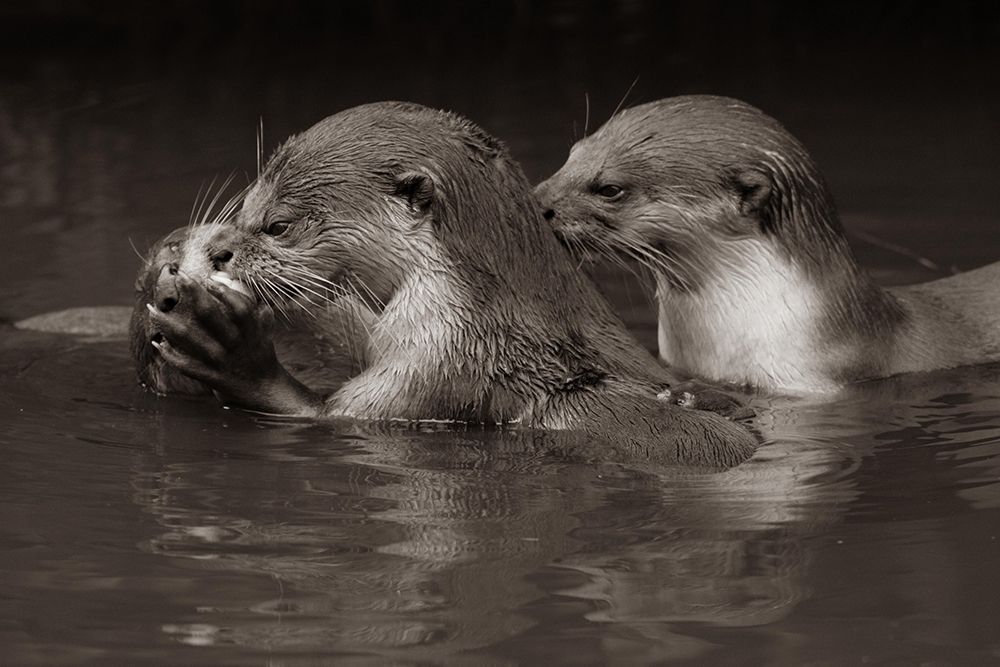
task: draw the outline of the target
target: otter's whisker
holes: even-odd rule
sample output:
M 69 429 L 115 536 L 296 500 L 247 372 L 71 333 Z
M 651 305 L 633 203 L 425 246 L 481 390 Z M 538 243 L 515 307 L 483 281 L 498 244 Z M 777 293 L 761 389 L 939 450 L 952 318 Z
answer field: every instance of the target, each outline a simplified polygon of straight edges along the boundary
M 261 302 L 274 308 L 280 311 L 280 307 L 268 293 L 266 293 L 263 287 L 256 279 L 247 277 L 247 281 L 250 285 L 251 289 Z M 287 316 L 282 312 L 286 319 L 287 321 Z
M 252 184 L 248 184 L 236 192 L 221 208 L 211 221 L 210 225 L 218 225 L 223 223 L 228 220 L 242 202 L 245 196 L 249 190 Z
M 654 271 L 658 269 L 678 283 L 685 289 L 690 289 L 691 285 L 688 279 L 682 274 L 673 263 L 677 260 L 668 260 L 666 257 L 647 247 L 638 249 L 649 259 L 649 268 Z M 690 267 L 688 262 L 688 269 Z
M 311 309 L 307 309 L 299 299 L 304 299 L 313 309 L 322 310 L 327 310 L 328 308 L 313 300 L 310 295 L 314 296 L 322 302 L 331 303 L 332 300 L 327 296 L 321 294 L 310 288 L 290 280 L 286 277 L 282 277 L 282 285 L 285 287 L 290 299 L 314 318 L 318 317 Z
M 197 194 L 192 204 L 192 208 L 189 217 L 188 227 L 194 226 L 196 221 L 200 215 L 202 206 L 204 202 L 202 198 L 203 194 L 207 194 L 204 182 L 199 185 L 199 188 Z
M 287 265 L 283 268 L 283 275 L 272 274 L 287 295 L 301 307 L 302 303 L 293 297 L 299 296 L 303 298 L 314 308 L 328 310 L 332 307 L 340 306 L 335 298 L 330 296 L 330 292 L 336 297 L 343 297 L 346 293 L 345 288 L 329 281 L 320 281 L 308 272 L 298 267 Z M 309 295 L 315 296 L 319 303 L 313 300 Z M 298 280 L 291 280 L 289 276 Z
M 209 203 L 210 198 L 215 190 L 218 179 L 218 175 L 215 175 L 205 190 L 198 208 L 194 222 L 195 226 L 203 225 L 211 210 L 211 206 Z
M 296 286 L 292 286 L 284 282 L 269 281 L 275 291 L 279 293 L 287 301 L 314 319 L 318 319 L 318 315 L 309 306 L 316 308 L 316 304 L 304 294 Z
M 287 269 L 294 274 L 303 278 L 307 278 L 311 280 L 313 284 L 341 293 L 346 293 L 346 288 L 342 285 L 338 284 L 319 275 L 297 266 L 288 266 Z
M 308 285 L 317 289 L 327 292 L 332 292 L 338 296 L 346 296 L 346 291 L 344 287 L 331 282 L 323 280 L 303 270 L 293 266 L 285 266 L 286 272 L 303 281 Z M 320 294 L 310 290 L 318 297 L 332 304 L 333 300 L 327 293 Z
M 603 251 L 604 255 L 611 258 L 612 262 L 627 271 L 641 283 L 645 283 L 649 276 L 640 275 L 635 269 L 633 265 L 623 259 L 621 253 L 611 246 L 610 243 L 603 239 L 594 239 Z
M 220 198 L 225 190 L 233 180 L 234 174 L 231 173 L 220 186 L 217 192 L 209 203 L 202 216 L 199 224 L 203 225 L 207 224 L 208 217 L 212 214 L 216 207 Z M 213 178 L 213 185 L 215 181 Z
M 281 301 L 291 301 L 297 306 L 308 313 L 309 311 L 303 306 L 288 295 L 286 290 L 282 290 L 281 286 L 266 278 L 261 277 L 261 283 L 270 293 L 274 295 L 274 305 L 282 314 L 288 322 L 293 322 L 291 318 Z
M 193 215 L 189 223 L 190 226 L 198 226 L 202 224 L 205 217 L 208 213 L 205 208 L 208 203 L 209 197 L 215 188 L 218 178 L 216 174 L 206 187 L 204 180 L 199 187 L 198 195 L 195 200 L 195 206 L 193 209 Z
M 681 278 L 677 271 L 675 264 L 679 264 L 690 270 L 696 269 L 690 262 L 676 257 L 669 257 L 647 243 L 638 235 L 624 231 L 621 235 L 623 245 L 635 252 L 631 255 L 652 270 L 658 268 L 680 280 Z M 643 258 L 638 257 L 637 252 Z
M 625 261 L 621 252 L 611 246 L 607 240 L 600 238 L 595 238 L 596 245 L 600 247 L 602 254 L 610 258 L 612 262 L 632 275 L 640 284 L 645 285 L 650 281 L 650 274 L 653 272 L 648 270 L 641 274 L 637 271 L 632 263 Z M 655 305 L 655 300 L 652 296 L 652 290 L 640 290 L 649 305 Z M 631 292 L 626 282 L 626 295 L 629 301 L 629 305 L 632 306 L 632 299 Z M 639 267 L 646 268 L 641 262 Z M 651 281 L 655 284 L 655 280 Z
M 656 265 L 675 279 L 686 289 L 692 288 L 690 276 L 698 275 L 703 269 L 691 257 L 674 255 L 670 256 L 642 241 L 636 242 L 645 248 L 647 252 L 656 259 Z M 684 276 L 682 276 L 680 270 L 683 270 Z
M 640 77 L 638 73 L 632 83 L 626 91 L 624 95 L 612 114 L 611 114 L 610 118 L 614 118 L 619 112 L 622 108 L 625 103 L 626 103 L 627 99 L 638 82 Z
M 317 277 L 304 272 L 297 274 L 304 280 L 318 289 L 333 293 L 333 297 L 324 294 L 323 298 L 327 301 L 329 306 L 337 308 L 341 310 L 358 310 L 361 299 L 356 290 L 352 290 L 342 285 L 337 284 L 330 281 L 322 280 L 326 283 L 325 285 L 317 281 Z
M 350 293 L 346 287 L 305 269 L 301 267 L 289 266 L 285 266 L 287 271 L 308 282 L 318 288 L 327 289 L 341 296 L 348 296 Z M 371 298 L 380 308 L 384 308 L 385 304 L 368 286 L 361 282 L 362 287 L 364 288 Z M 353 293 L 360 298 L 361 296 L 356 287 L 352 285 Z
M 279 311 L 286 321 L 293 322 L 281 302 L 280 296 L 274 289 L 270 282 L 263 278 L 258 279 L 254 278 L 248 278 L 255 293 L 257 293 L 261 300 Z
M 263 119 L 260 115 L 257 131 L 256 144 L 256 155 L 257 177 L 259 178 L 262 172 L 263 158 Z
M 672 278 L 686 289 L 690 288 L 689 282 L 670 262 L 676 262 L 676 258 L 669 258 L 640 240 L 623 233 L 621 237 L 623 251 L 654 272 L 658 269 Z
M 380 309 L 385 309 L 386 305 L 364 281 L 359 278 L 356 279 L 358 283 L 367 293 Z
M 131 248 L 138 258 L 139 257 L 143 265 L 147 267 L 150 265 L 151 261 L 141 254 L 135 246 L 131 236 L 129 236 L 128 241 Z

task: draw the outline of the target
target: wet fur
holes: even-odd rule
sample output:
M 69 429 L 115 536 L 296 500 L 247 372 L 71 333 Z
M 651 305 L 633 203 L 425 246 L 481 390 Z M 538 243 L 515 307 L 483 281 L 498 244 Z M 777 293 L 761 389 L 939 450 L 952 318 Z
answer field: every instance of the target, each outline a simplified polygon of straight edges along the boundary
M 851 382 L 895 374 L 976 363 L 1000 358 L 1000 306 L 995 295 L 997 265 L 920 286 L 885 290 L 878 287 L 858 265 L 842 229 L 829 189 L 806 149 L 776 121 L 743 102 L 721 97 L 689 96 L 662 100 L 623 111 L 573 148 L 565 166 L 536 189 L 557 232 L 571 248 L 587 248 L 605 255 L 627 255 L 651 267 L 656 275 L 660 310 L 660 351 L 662 358 L 692 373 L 715 380 L 791 392 L 826 392 Z M 625 186 L 626 196 L 607 202 L 596 193 L 607 182 Z
M 350 109 L 330 117 L 280 146 L 246 196 L 240 213 L 188 249 L 207 257 L 232 255 L 226 269 L 254 289 L 257 298 L 277 308 L 309 307 L 299 290 L 302 277 L 328 289 L 350 291 L 369 300 L 377 315 L 369 333 L 366 368 L 326 400 L 324 414 L 365 419 L 450 420 L 520 424 L 536 428 L 580 429 L 653 461 L 727 467 L 748 457 L 756 443 L 746 429 L 717 415 L 680 408 L 654 399 L 669 377 L 633 339 L 591 284 L 577 271 L 544 222 L 525 177 L 501 143 L 462 117 L 403 103 L 383 103 Z M 275 221 L 292 221 L 280 236 L 265 233 Z
M 136 278 L 134 303 L 127 321 L 127 332 L 131 354 L 140 384 L 157 394 L 166 395 L 204 396 L 211 394 L 211 389 L 168 365 L 150 342 L 158 338 L 145 304 L 153 304 L 166 311 L 169 307 L 166 302 L 176 302 L 179 296 L 175 280 L 180 271 L 201 281 L 208 280 L 213 268 L 209 258 L 204 252 L 204 243 L 218 231 L 218 222 L 177 228 L 155 243 L 144 257 Z M 333 386 L 348 373 L 357 372 L 365 363 L 368 323 L 374 318 L 364 305 L 354 300 L 339 299 L 327 308 L 317 308 L 307 316 L 302 313 L 278 320 L 274 340 L 278 355 L 283 362 L 322 386 Z M 51 318 L 61 331 L 72 331 L 63 312 Z
M 157 332 L 151 330 L 145 304 L 158 302 L 171 296 L 162 294 L 163 288 L 161 281 L 164 267 L 177 266 L 188 232 L 188 228 L 178 228 L 156 242 L 144 258 L 135 283 L 134 304 L 128 326 L 129 347 L 139 382 L 156 393 L 199 396 L 211 394 L 210 389 L 201 383 L 169 367 L 150 343 Z

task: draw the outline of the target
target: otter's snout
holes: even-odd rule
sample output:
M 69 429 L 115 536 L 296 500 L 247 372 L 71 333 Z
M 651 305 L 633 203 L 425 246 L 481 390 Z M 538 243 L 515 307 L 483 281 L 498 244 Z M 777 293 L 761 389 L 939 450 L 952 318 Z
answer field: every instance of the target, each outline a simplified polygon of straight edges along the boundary
M 552 199 L 550 189 L 548 186 L 548 180 L 535 187 L 534 192 L 535 196 L 541 207 L 543 217 L 546 221 L 551 222 L 556 218 L 556 214 L 555 203 Z
M 162 312 L 170 312 L 177 305 L 179 297 L 178 291 L 176 285 L 176 277 L 178 273 L 178 265 L 175 263 L 167 263 L 161 266 L 157 279 L 154 292 L 156 308 Z
M 214 271 L 227 271 L 229 263 L 234 259 L 237 250 L 245 241 L 245 234 L 232 225 L 227 224 L 208 228 L 205 235 L 193 240 L 190 250 L 194 253 L 203 252 L 202 258 L 207 258 Z

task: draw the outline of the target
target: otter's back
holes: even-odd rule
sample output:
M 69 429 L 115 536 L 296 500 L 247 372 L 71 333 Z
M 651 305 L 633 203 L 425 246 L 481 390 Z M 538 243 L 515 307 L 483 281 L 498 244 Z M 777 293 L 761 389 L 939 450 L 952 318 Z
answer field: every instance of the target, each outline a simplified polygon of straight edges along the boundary
M 948 341 L 953 341 L 951 346 L 957 362 L 964 364 L 972 364 L 1000 359 L 1000 261 L 976 269 L 923 284 L 895 288 L 891 291 L 912 307 L 917 314 L 932 308 L 936 312 L 928 315 L 927 319 L 933 318 L 938 330 L 932 333 Z

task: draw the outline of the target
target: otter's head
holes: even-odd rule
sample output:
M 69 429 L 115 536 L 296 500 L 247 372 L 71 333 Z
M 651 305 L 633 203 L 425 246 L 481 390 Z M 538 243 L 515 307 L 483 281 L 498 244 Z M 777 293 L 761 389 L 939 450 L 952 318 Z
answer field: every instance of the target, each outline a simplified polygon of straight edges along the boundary
M 129 327 L 130 350 L 140 382 L 149 389 L 162 394 L 177 394 L 202 395 L 211 393 L 206 386 L 183 375 L 167 365 L 153 347 L 151 341 L 158 341 L 163 337 L 152 327 L 146 304 L 151 304 L 165 312 L 172 310 L 178 304 L 178 294 L 175 284 L 175 278 L 184 260 L 189 237 L 195 228 L 183 227 L 173 231 L 155 243 L 148 253 L 141 266 L 135 282 L 135 300 Z
M 707 277 L 739 267 L 751 254 L 735 240 L 770 245 L 808 270 L 825 261 L 821 254 L 846 248 L 827 188 L 806 150 L 776 121 L 749 105 L 729 98 L 685 95 L 626 109 L 595 132 L 574 145 L 563 168 L 535 189 L 548 219 L 565 245 L 573 249 L 628 256 L 656 270 L 674 289 L 695 290 Z
M 250 289 L 259 300 L 290 314 L 313 311 L 337 296 L 354 294 L 376 309 L 383 308 L 415 273 L 455 275 L 462 284 L 494 278 L 506 280 L 514 261 L 537 244 L 525 239 L 551 238 L 522 173 L 499 142 L 467 120 L 453 114 L 406 103 L 387 102 L 355 107 L 329 117 L 280 146 L 247 192 L 238 213 L 222 222 L 199 227 L 198 250 L 215 271 L 223 271 Z

